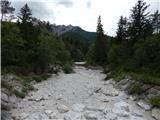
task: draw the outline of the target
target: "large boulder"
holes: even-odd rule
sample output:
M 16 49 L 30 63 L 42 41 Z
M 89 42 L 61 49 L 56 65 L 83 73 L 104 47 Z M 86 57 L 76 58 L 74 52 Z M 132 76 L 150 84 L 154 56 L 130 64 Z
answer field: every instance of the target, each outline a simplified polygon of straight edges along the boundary
M 113 113 L 120 117 L 129 117 L 129 113 L 130 109 L 129 108 L 129 104 L 125 102 L 122 101 L 114 104 L 114 108 L 112 110 Z
M 137 102 L 137 105 L 141 107 L 142 109 L 146 110 L 150 110 L 151 109 L 151 105 L 145 101 L 143 100 L 141 100 Z
M 160 120 L 160 109 L 156 108 L 153 108 L 152 111 L 152 118 L 153 116 L 156 120 Z

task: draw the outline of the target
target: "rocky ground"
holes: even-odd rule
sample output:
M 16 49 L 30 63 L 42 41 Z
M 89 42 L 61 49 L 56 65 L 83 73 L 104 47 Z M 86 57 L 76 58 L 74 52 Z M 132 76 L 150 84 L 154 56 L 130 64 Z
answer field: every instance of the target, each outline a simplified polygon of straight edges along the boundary
M 156 120 L 152 116 L 149 110 L 151 106 L 139 100 L 139 105 L 135 102 L 133 97 L 125 94 L 125 92 L 118 89 L 114 87 L 115 85 L 114 81 L 110 80 L 104 82 L 105 74 L 100 70 L 89 69 L 79 66 L 74 67 L 75 73 L 69 74 L 59 73 L 59 75 L 54 75 L 49 79 L 40 83 L 39 83 L 34 86 L 37 90 L 31 92 L 23 99 L 16 103 L 18 106 L 11 110 L 12 119 L 17 120 L 50 120 L 48 119 L 55 120 Z M 158 118 L 159 116 L 159 109 L 154 112 Z

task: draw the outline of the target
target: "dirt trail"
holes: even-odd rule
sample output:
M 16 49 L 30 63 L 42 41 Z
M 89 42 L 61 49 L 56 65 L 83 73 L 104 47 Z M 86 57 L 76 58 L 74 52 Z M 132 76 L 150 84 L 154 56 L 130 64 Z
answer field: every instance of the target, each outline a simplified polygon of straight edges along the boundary
M 29 95 L 25 98 L 18 104 L 18 108 L 12 110 L 12 114 L 15 119 L 26 120 L 84 120 L 155 120 L 151 117 L 151 113 L 142 109 L 138 106 L 136 104 L 131 98 L 122 91 L 117 90 L 114 86 L 114 82 L 111 80 L 107 81 L 103 81 L 105 76 L 101 70 L 93 70 L 84 68 L 84 67 L 78 66 L 74 67 L 75 73 L 69 74 L 60 73 L 58 76 L 54 75 L 49 79 L 40 83 L 35 85 L 35 88 L 37 88 L 37 91 L 33 91 L 29 93 Z

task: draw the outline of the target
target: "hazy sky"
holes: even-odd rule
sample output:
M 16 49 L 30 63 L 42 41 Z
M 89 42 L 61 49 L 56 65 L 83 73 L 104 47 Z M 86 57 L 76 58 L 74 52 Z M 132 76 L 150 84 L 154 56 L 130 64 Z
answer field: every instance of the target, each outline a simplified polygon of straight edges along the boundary
M 65 24 L 63 25 L 68 25 L 70 24 L 74 26 L 79 26 L 88 31 L 96 31 L 97 21 L 98 16 L 101 14 L 103 27 L 106 34 L 114 36 L 116 32 L 117 27 L 117 23 L 121 15 L 128 17 L 130 13 L 130 9 L 134 6 L 137 1 L 138 0 L 10 0 L 12 4 L 16 9 L 16 14 L 18 13 L 20 8 L 27 2 L 29 6 L 32 10 L 33 16 L 38 18 L 42 20 L 51 21 L 49 22 L 54 23 L 60 25 Z M 149 11 L 153 12 L 158 9 L 160 10 L 160 0 L 143 0 L 146 1 L 148 5 L 149 4 L 150 4 Z

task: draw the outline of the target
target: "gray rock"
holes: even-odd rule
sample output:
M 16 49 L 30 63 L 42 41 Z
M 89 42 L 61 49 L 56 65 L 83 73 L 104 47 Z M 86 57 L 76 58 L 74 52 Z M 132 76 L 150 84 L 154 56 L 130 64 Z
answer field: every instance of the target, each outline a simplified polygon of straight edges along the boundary
M 1 100 L 4 101 L 8 103 L 9 101 L 9 97 L 5 92 L 1 92 Z
M 119 92 L 119 91 L 114 88 L 110 87 L 112 88 L 103 88 L 101 89 L 101 93 L 102 93 L 107 96 L 114 96 L 112 97 L 117 96 L 118 96 Z
M 112 112 L 116 114 L 117 116 L 122 117 L 129 117 L 129 113 L 130 109 L 129 108 L 129 104 L 125 102 L 122 101 L 114 104 L 114 109 L 113 107 Z
M 81 104 L 75 104 L 72 106 L 72 110 L 76 112 L 80 112 L 84 111 L 85 105 Z
M 26 119 L 29 115 L 28 113 L 22 113 L 20 116 L 20 117 L 22 120 Z
M 45 112 L 48 116 L 52 114 L 54 112 L 51 110 L 45 110 Z
M 72 111 L 67 112 L 64 116 L 64 120 L 84 120 L 84 119 L 81 113 L 76 112 Z
M 154 88 L 152 88 L 148 90 L 147 93 L 148 95 L 146 96 L 150 99 L 153 97 L 160 96 L 160 91 Z
M 153 116 L 156 120 L 160 120 L 160 109 L 156 108 L 153 108 L 152 111 L 152 118 Z
M 114 104 L 114 108 L 126 111 L 127 112 L 129 112 L 130 111 L 129 106 L 129 104 L 123 101 L 119 102 Z
M 25 120 L 49 120 L 49 117 L 43 112 L 38 112 L 30 114 L 27 118 L 23 119 Z M 21 120 L 23 120 L 22 118 Z
M 117 115 L 113 113 L 109 112 L 109 113 L 106 114 L 108 115 L 105 115 L 106 120 L 117 120 Z
M 69 111 L 69 108 L 67 106 L 63 105 L 59 105 L 58 104 L 57 109 L 59 113 L 64 113 Z
M 98 115 L 94 112 L 86 112 L 84 115 L 84 117 L 88 120 L 98 120 Z
M 141 107 L 142 109 L 146 110 L 150 110 L 151 109 L 151 105 L 143 100 L 141 100 L 137 102 L 137 105 Z

